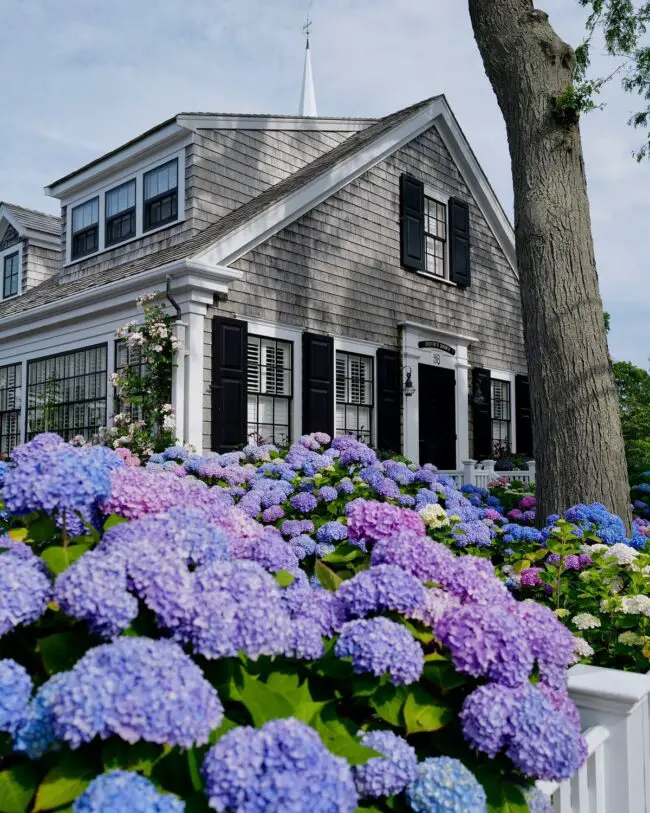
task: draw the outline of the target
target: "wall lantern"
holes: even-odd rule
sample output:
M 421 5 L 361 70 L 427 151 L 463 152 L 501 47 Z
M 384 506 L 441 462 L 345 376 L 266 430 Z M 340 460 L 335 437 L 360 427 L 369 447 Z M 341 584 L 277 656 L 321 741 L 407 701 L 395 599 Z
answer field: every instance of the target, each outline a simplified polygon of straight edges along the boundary
M 406 375 L 403 384 L 403 395 L 406 397 L 411 397 L 416 391 L 412 381 L 412 371 L 410 366 L 405 366 L 402 371 Z

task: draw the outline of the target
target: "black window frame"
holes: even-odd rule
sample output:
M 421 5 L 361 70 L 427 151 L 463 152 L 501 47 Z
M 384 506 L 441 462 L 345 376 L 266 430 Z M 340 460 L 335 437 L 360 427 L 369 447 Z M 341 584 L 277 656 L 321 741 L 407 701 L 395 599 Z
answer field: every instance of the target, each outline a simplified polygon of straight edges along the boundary
M 99 195 L 98 195 L 76 206 L 71 209 L 70 218 L 71 248 L 71 260 L 77 260 L 96 253 L 100 250 L 99 241 L 100 203 Z M 75 232 L 74 227 L 74 214 L 77 210 L 96 202 L 97 206 L 97 221 L 86 227 Z M 94 240 L 94 247 L 88 247 L 87 241 L 91 236 Z M 82 238 L 84 242 L 84 246 L 81 250 L 78 245 L 82 242 Z
M 247 439 L 252 442 L 269 442 L 279 446 L 287 446 L 291 443 L 292 435 L 292 413 L 294 393 L 294 341 L 252 333 L 247 334 L 247 356 L 246 375 L 247 407 L 246 424 Z M 261 384 L 264 372 L 268 370 L 270 365 L 263 363 L 261 350 L 264 345 L 275 346 L 277 359 L 277 345 L 281 344 L 288 347 L 288 363 L 283 366 L 281 372 L 282 378 L 288 372 L 289 393 L 263 392 Z M 251 389 L 254 383 L 251 373 L 251 339 L 259 341 L 260 352 L 257 361 L 253 363 L 257 370 L 257 389 Z M 271 423 L 260 421 L 260 398 L 272 399 L 272 419 Z M 276 404 L 279 400 L 286 403 L 287 423 L 276 423 Z M 272 434 L 270 438 L 263 437 L 260 432 L 260 425 L 271 426 Z M 251 401 L 255 402 L 255 421 L 250 420 L 250 409 Z M 277 438 L 276 430 L 281 430 L 287 434 L 284 438 Z M 277 382 L 278 371 L 276 367 L 275 373 Z
M 108 381 L 108 343 L 105 342 L 65 352 L 27 360 L 27 395 L 25 409 L 25 437 L 27 441 L 44 431 L 56 432 L 68 441 L 80 434 L 88 441 L 101 427 L 106 426 L 107 416 Z M 53 387 L 54 401 L 49 407 L 57 414 L 52 426 L 45 424 L 43 428 L 33 429 L 30 425 L 30 419 L 45 407 L 44 402 L 32 403 L 33 397 L 39 387 L 45 388 L 47 386 Z M 82 388 L 85 395 L 91 381 L 98 393 L 91 397 L 68 397 L 71 388 L 76 396 Z M 75 375 L 76 357 L 84 354 L 84 372 Z M 83 421 L 69 421 L 70 410 L 80 409 L 83 413 Z M 92 423 L 86 420 L 93 406 L 99 415 Z M 87 372 L 91 353 L 95 353 L 96 368 Z M 45 377 L 40 381 L 37 364 L 44 364 Z M 72 365 L 72 374 L 68 375 L 69 366 L 68 359 Z M 57 375 L 61 370 L 65 375 Z M 50 375 L 52 368 L 55 375 Z M 83 378 L 83 387 L 80 383 Z M 32 380 L 38 376 L 38 380 Z
M 373 425 L 375 405 L 375 357 L 372 355 L 353 352 L 338 347 L 335 351 L 334 367 L 335 371 L 335 435 L 350 435 L 371 446 L 374 439 Z M 348 359 L 356 358 L 369 361 L 370 365 L 370 379 L 364 381 L 359 377 L 358 385 L 360 393 L 365 390 L 366 385 L 370 384 L 370 403 L 365 403 L 360 399 L 356 401 L 345 397 L 348 393 L 347 382 L 354 380 L 349 373 L 349 362 L 346 361 L 346 371 L 343 377 L 344 386 L 344 399 L 340 398 L 339 356 L 344 356 Z M 361 409 L 369 409 L 369 425 L 367 431 L 359 428 L 360 422 L 359 415 Z M 348 428 L 348 408 L 356 408 L 356 428 Z M 343 426 L 339 426 L 339 406 L 343 406 Z
M 20 249 L 3 256 L 3 283 L 2 287 L 3 299 L 7 299 L 18 295 L 20 288 Z M 15 290 L 11 291 L 7 293 L 7 262 L 15 260 L 15 274 L 12 267 L 9 276 L 12 288 L 15 279 Z
M 493 454 L 498 457 L 502 452 L 510 453 L 512 449 L 512 418 L 513 414 L 512 389 L 512 384 L 508 379 L 490 378 L 491 431 Z M 499 385 L 502 394 L 497 398 L 495 394 L 495 385 Z
M 142 190 L 143 210 L 142 214 L 143 228 L 143 233 L 177 222 L 179 217 L 179 162 L 178 158 L 174 158 L 159 165 L 144 173 L 142 177 Z M 146 195 L 147 177 L 173 164 L 176 166 L 176 186 L 162 193 L 147 199 Z M 151 212 L 152 208 L 158 205 L 162 206 L 166 198 L 171 198 L 171 214 L 166 218 L 162 218 L 152 223 L 151 218 Z
M 7 456 L 21 441 L 21 420 L 23 367 L 22 362 L 0 366 L 0 453 Z M 13 370 L 13 383 L 10 382 L 10 370 Z
M 142 377 L 146 373 L 147 367 L 146 361 L 143 359 L 142 348 L 136 345 L 130 346 L 124 338 L 115 340 L 115 353 L 114 372 L 119 374 L 120 372 L 128 367 L 137 371 L 137 374 Z M 130 410 L 125 405 L 119 394 L 119 388 L 114 387 L 114 414 L 126 414 L 130 420 L 145 420 L 144 412 L 141 406 L 137 405 Z M 125 356 L 122 364 L 122 356 L 125 350 Z M 136 395 L 142 394 L 140 393 L 133 393 Z
M 428 195 L 425 189 L 424 202 L 424 236 L 425 250 L 424 254 L 425 266 L 425 273 L 437 279 L 449 279 L 448 256 L 449 214 L 449 205 L 433 195 Z M 442 260 L 442 275 L 429 265 L 431 256 L 435 260 Z M 437 224 L 436 233 L 430 230 L 432 219 Z M 430 204 L 434 204 L 436 208 L 435 215 L 430 214 Z M 434 255 L 429 251 L 430 240 L 434 245 Z M 435 252 L 437 247 L 440 247 L 441 258 Z M 438 233 L 442 225 L 443 237 Z M 443 217 L 439 216 L 441 208 Z
M 105 232 L 104 247 L 106 248 L 117 245 L 136 236 L 136 215 L 137 193 L 137 185 L 136 178 L 132 178 L 105 192 L 104 202 L 105 222 Z M 109 196 L 128 186 L 133 186 L 133 205 L 112 215 L 108 214 L 108 206 Z M 129 223 L 129 229 L 127 233 L 121 233 L 116 237 L 111 237 L 112 230 L 118 224 L 123 225 L 125 221 Z

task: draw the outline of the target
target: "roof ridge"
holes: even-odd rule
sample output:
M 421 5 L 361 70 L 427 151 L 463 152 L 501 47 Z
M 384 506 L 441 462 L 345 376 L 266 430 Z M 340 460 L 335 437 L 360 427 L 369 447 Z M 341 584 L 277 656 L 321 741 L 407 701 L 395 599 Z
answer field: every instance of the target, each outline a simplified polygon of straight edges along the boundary
M 19 204 L 12 203 L 8 201 L 0 201 L 0 206 L 4 205 L 12 209 L 18 209 L 18 210 L 60 220 L 61 219 L 59 215 L 54 214 L 40 210 L 29 207 L 26 207 Z

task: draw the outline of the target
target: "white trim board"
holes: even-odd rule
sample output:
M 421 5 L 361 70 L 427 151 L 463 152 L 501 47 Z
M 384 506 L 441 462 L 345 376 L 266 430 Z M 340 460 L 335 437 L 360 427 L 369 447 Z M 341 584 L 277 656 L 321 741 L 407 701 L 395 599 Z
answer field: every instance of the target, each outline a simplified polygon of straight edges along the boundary
M 175 118 L 178 124 L 193 131 L 197 131 L 205 129 L 216 130 L 246 130 L 291 131 L 355 132 L 365 129 L 379 120 L 375 119 L 356 118 L 345 119 L 321 117 L 282 117 L 251 115 L 244 114 L 231 116 L 220 114 L 199 113 L 195 114 L 180 114 Z

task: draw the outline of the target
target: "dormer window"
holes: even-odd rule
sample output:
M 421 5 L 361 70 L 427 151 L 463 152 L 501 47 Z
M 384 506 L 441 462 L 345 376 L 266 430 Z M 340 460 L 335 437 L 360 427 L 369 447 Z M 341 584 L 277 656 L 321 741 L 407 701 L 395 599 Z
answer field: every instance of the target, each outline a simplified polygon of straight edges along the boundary
M 136 180 L 133 179 L 107 192 L 105 198 L 105 246 L 112 246 L 136 235 Z
M 77 259 L 97 251 L 99 246 L 99 196 L 85 203 L 72 209 L 72 249 L 71 253 L 72 259 Z
M 148 231 L 159 227 L 177 220 L 178 216 L 178 159 L 171 161 L 144 174 L 144 201 L 143 231 Z
M 19 274 L 20 256 L 18 251 L 4 256 L 3 263 L 3 299 L 9 298 L 18 294 L 19 284 Z

